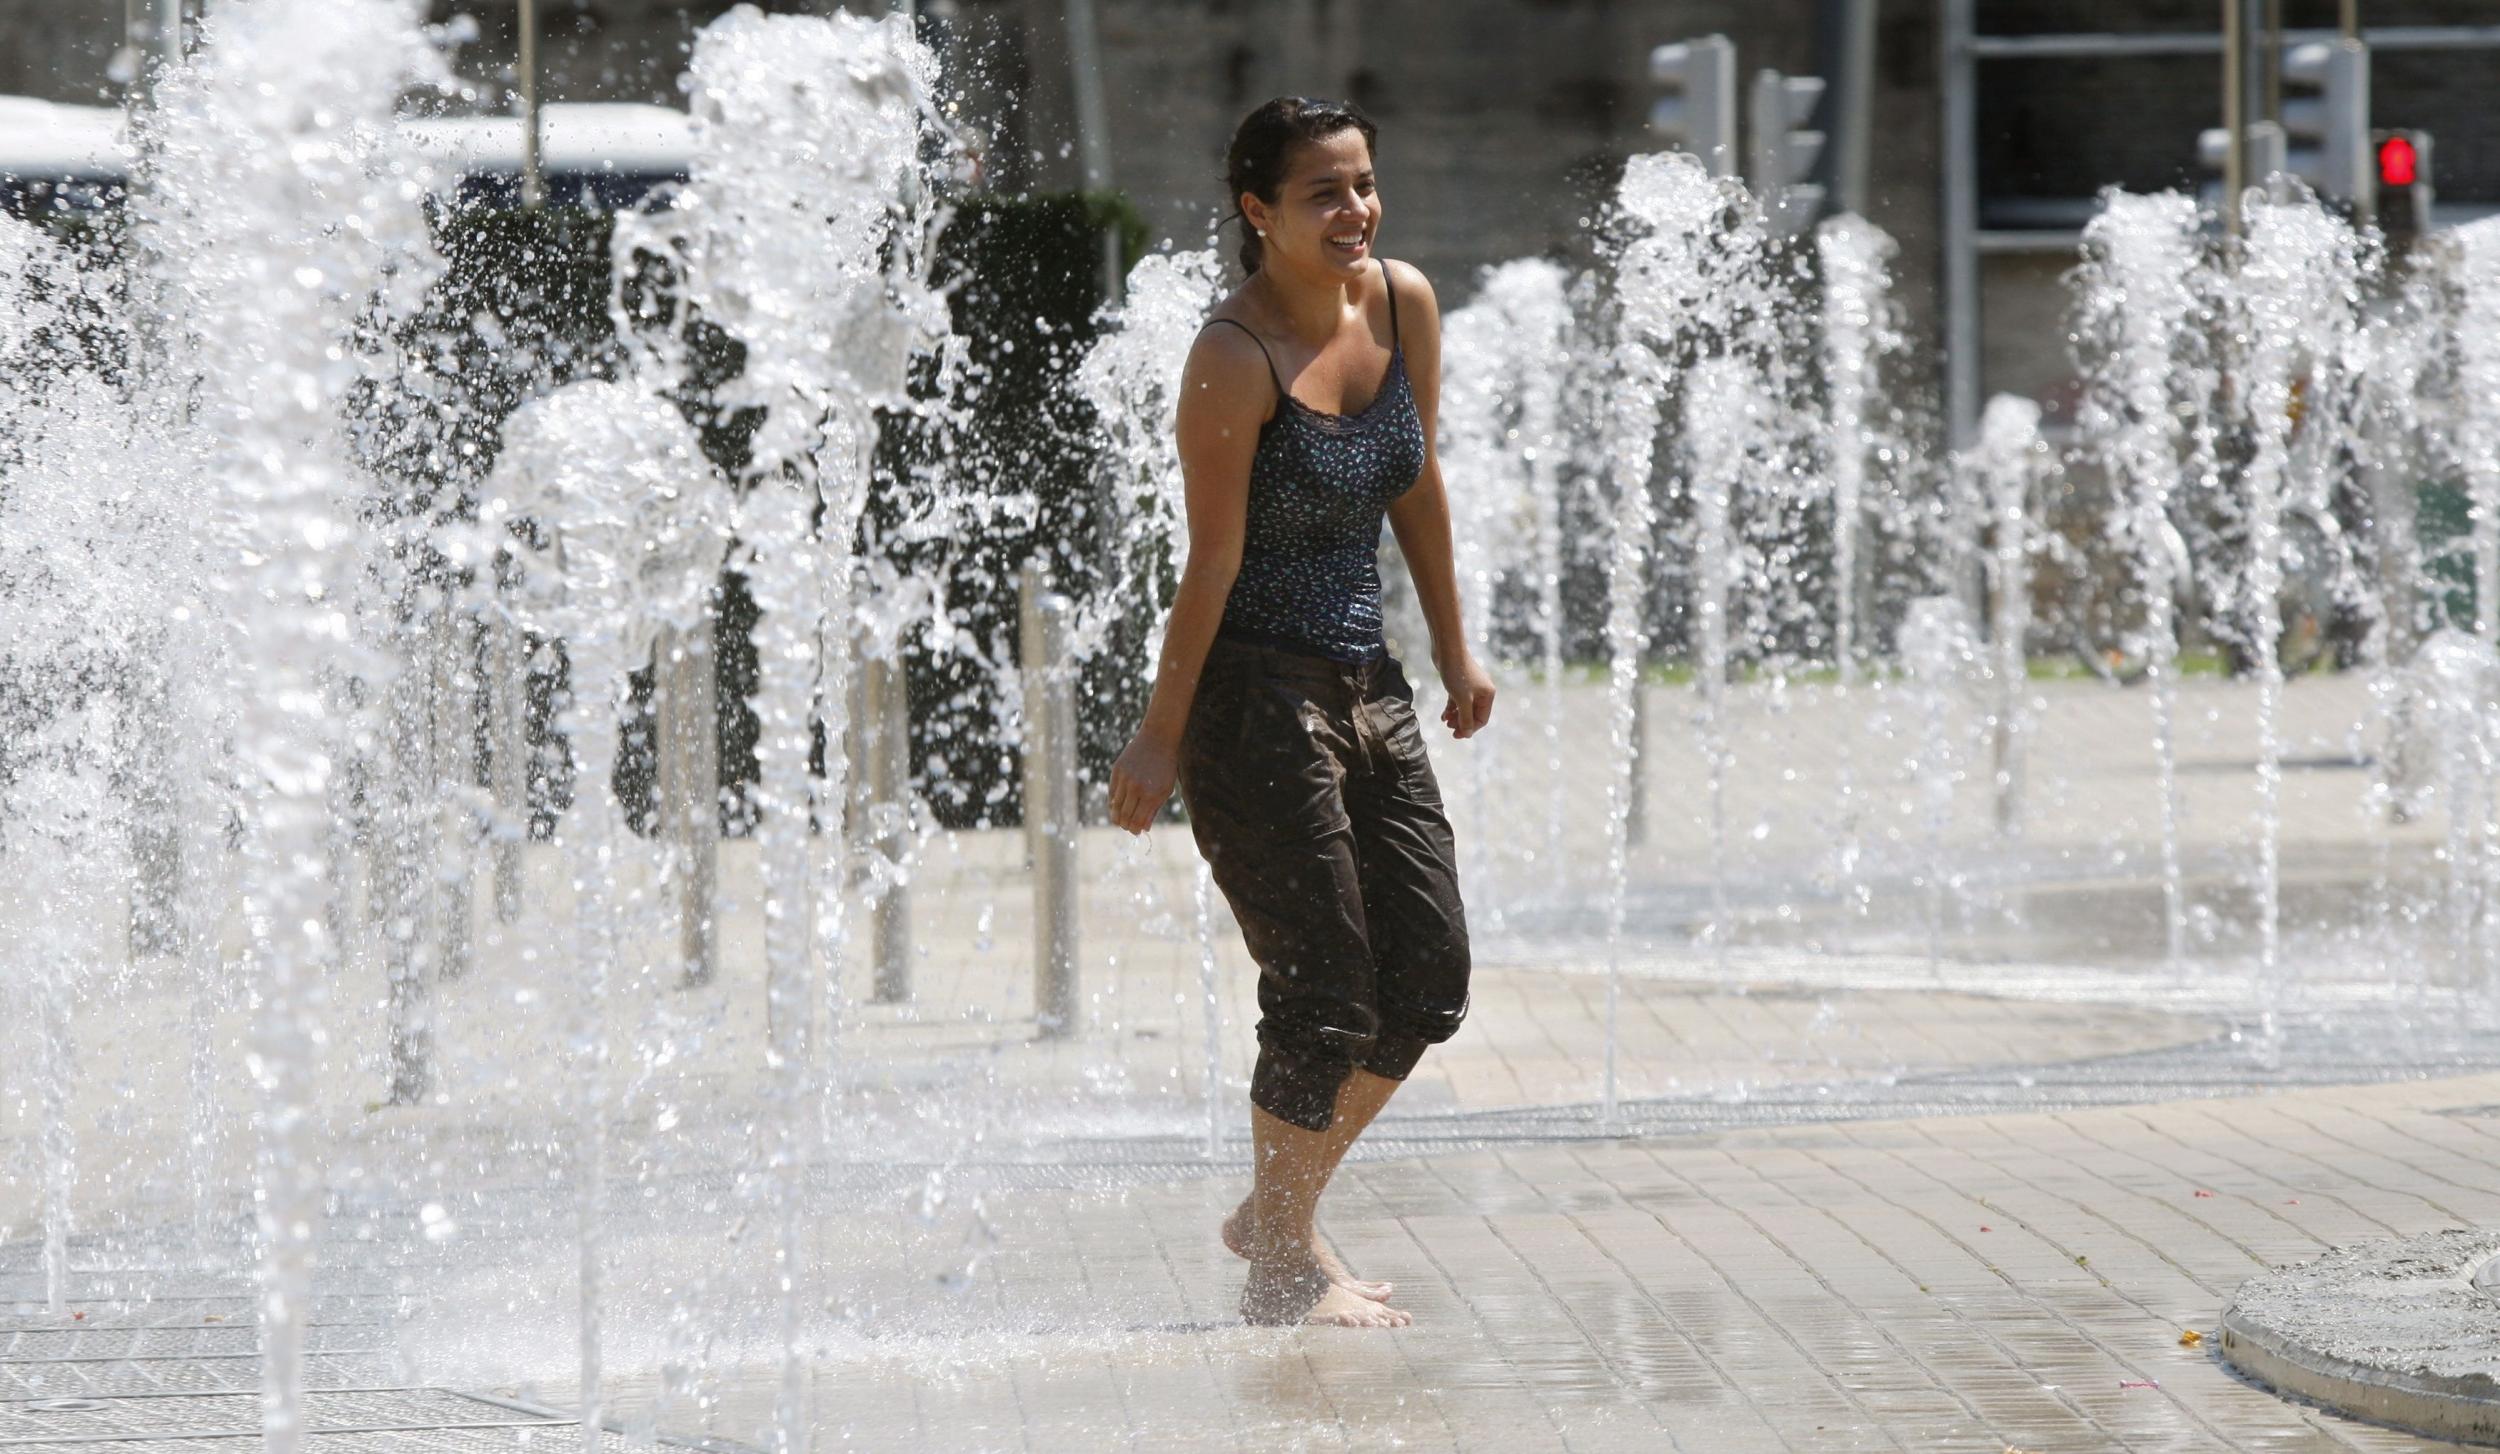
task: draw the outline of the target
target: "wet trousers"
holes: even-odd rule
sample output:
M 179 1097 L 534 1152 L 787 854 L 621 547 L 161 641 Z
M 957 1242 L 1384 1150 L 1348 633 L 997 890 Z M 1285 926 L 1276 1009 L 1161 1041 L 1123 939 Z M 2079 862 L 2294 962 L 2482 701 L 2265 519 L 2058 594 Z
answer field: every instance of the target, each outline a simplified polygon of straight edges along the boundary
M 1414 690 L 1393 656 L 1359 664 L 1218 636 L 1202 671 L 1180 753 L 1177 779 L 1197 843 L 1259 969 L 1259 1052 L 1250 1092 L 1253 1105 L 1306 1130 L 1328 1129 L 1339 1089 L 1355 1067 L 1403 1081 L 1430 1047 L 1457 1031 L 1468 1007 L 1469 943 L 1456 877 L 1454 839 L 1414 712 Z

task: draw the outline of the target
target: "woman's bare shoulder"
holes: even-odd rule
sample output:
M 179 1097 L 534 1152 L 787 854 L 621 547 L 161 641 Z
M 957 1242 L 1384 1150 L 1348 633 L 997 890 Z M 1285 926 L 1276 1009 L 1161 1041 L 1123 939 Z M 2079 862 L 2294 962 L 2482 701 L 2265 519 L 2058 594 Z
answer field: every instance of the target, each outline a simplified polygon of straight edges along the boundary
M 1390 283 L 1395 289 L 1401 307 L 1419 303 L 1433 319 L 1438 317 L 1437 297 L 1426 275 L 1415 265 L 1398 259 L 1388 258 L 1383 260 Z

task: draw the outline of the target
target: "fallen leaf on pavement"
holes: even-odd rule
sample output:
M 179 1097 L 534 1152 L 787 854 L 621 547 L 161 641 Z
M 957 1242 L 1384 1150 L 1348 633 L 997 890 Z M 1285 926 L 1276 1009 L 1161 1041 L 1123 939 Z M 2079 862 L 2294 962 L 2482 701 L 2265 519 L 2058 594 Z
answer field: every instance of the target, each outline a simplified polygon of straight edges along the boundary
M 2182 1347 L 2195 1347 L 2200 1345 L 2203 1340 L 2204 1336 L 2199 1330 L 2190 1329 L 2182 1332 L 2178 1341 Z

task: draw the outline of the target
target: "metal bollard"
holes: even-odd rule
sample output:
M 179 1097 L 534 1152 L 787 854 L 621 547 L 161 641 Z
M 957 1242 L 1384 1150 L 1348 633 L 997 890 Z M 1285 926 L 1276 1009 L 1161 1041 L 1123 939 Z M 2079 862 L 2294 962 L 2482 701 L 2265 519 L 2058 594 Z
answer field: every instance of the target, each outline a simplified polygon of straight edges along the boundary
M 1076 751 L 1075 674 L 1067 660 L 1069 601 L 1047 590 L 1039 568 L 1028 562 L 1020 579 L 1020 631 L 1025 732 L 1024 812 L 1034 883 L 1037 1022 L 1043 1036 L 1062 1037 L 1076 1033 L 1078 988 L 1078 793 Z
M 439 821 L 433 871 L 441 892 L 435 907 L 439 929 L 438 977 L 447 981 L 464 976 L 472 965 L 475 865 L 481 826 L 475 810 L 474 661 L 473 619 L 455 609 L 448 591 L 442 598 L 425 654 L 430 665 L 429 713 Z
M 1639 845 L 1644 842 L 1646 830 L 1646 763 L 1648 736 L 1648 691 L 1646 682 L 1637 672 L 1631 694 L 1631 720 L 1627 786 L 1626 845 Z
M 114 768 L 131 808 L 126 827 L 133 881 L 128 929 L 129 953 L 134 957 L 174 953 L 181 945 L 178 904 L 182 879 L 182 850 L 176 756 L 172 741 L 172 685 L 161 656 L 149 661 L 125 690 L 131 694 L 127 718 L 137 726 L 125 759 Z
M 707 985 L 715 975 L 715 904 L 719 837 L 717 694 L 712 624 L 708 621 L 689 630 L 665 629 L 656 644 L 654 713 L 657 741 L 657 804 L 661 834 L 675 859 L 680 921 L 681 986 Z
M 383 689 L 381 708 L 384 738 L 373 794 L 377 801 L 376 843 L 380 862 L 371 883 L 371 916 L 378 926 L 387 995 L 388 1105 L 422 1105 L 433 1085 L 434 882 L 443 846 L 440 834 L 442 787 L 434 706 L 441 617 L 425 606 L 410 604 L 415 615 L 404 630 L 408 659 Z
M 510 925 L 520 917 L 523 885 L 523 851 L 529 832 L 527 713 L 528 659 L 520 628 L 507 619 L 488 623 L 487 654 L 489 733 L 489 779 L 496 820 L 492 842 L 493 892 L 497 921 Z
M 909 811 L 909 718 L 905 674 L 902 663 L 895 658 L 873 657 L 862 660 L 864 723 L 870 810 L 865 820 L 875 849 L 891 864 L 903 862 L 911 829 Z M 873 925 L 873 999 L 878 1003 L 901 1003 L 910 999 L 912 974 L 908 886 L 899 881 L 889 884 L 876 904 Z

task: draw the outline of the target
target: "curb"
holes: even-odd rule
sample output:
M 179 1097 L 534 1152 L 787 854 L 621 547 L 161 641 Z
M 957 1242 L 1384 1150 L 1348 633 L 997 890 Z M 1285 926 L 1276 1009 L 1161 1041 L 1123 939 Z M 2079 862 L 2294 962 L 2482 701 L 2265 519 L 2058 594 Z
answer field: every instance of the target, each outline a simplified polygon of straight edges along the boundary
M 2500 1446 L 2500 1304 L 2491 1291 L 2500 1281 L 2500 1231 L 2453 1229 L 2425 1236 L 2338 1247 L 2320 1259 L 2251 1278 L 2237 1290 L 2220 1323 L 2220 1355 L 2226 1364 L 2277 1393 L 2306 1400 L 2349 1416 L 2453 1442 Z

